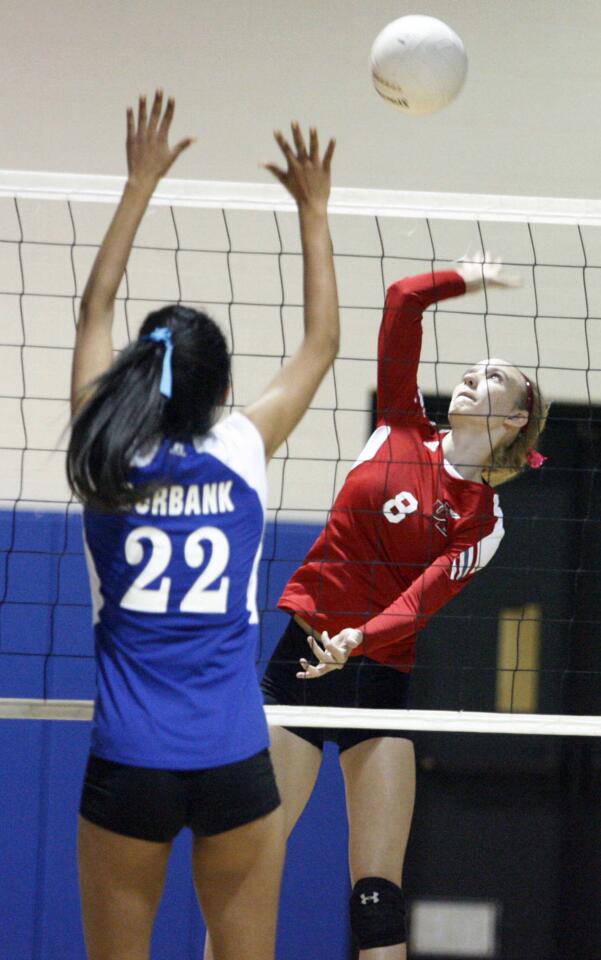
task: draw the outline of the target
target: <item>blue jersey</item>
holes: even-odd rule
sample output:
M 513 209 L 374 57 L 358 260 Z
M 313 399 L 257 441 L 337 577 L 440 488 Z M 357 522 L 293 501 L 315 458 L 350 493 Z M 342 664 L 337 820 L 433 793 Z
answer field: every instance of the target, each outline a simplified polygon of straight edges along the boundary
M 166 480 L 150 499 L 119 515 L 84 510 L 85 544 L 92 586 L 97 662 L 97 694 L 91 749 L 95 756 L 125 764 L 170 769 L 203 769 L 246 759 L 268 746 L 269 738 L 255 667 L 258 626 L 256 587 L 266 504 L 266 474 L 264 444 L 254 424 L 241 413 L 233 413 L 205 437 L 187 444 L 165 440 L 133 463 L 132 482 Z

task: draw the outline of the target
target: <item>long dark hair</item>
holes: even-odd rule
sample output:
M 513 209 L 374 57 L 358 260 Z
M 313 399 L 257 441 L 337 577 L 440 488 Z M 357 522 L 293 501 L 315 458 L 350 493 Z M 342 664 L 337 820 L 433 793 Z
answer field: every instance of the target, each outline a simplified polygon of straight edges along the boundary
M 149 314 L 142 325 L 138 339 L 125 348 L 109 369 L 92 387 L 93 392 L 74 417 L 67 457 L 67 476 L 72 491 L 88 507 L 113 512 L 129 509 L 150 493 L 149 486 L 132 485 L 130 477 L 133 458 L 142 450 L 163 437 L 183 441 L 206 434 L 213 424 L 218 406 L 225 401 L 230 375 L 230 360 L 225 339 L 217 324 L 204 313 L 179 305 L 171 305 Z M 172 395 L 169 399 L 159 392 L 166 345 L 145 338 L 159 326 L 170 329 L 173 345 L 172 364 L 173 378 Z

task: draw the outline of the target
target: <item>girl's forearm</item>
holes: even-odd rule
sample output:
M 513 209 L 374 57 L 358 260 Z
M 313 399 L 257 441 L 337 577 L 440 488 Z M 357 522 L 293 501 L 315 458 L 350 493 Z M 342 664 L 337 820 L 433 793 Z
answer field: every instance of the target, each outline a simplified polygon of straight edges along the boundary
M 121 199 L 95 259 L 90 275 L 83 294 L 81 307 L 83 312 L 91 306 L 99 305 L 105 309 L 111 306 L 115 298 L 124 273 L 135 237 L 154 190 L 155 183 L 130 180 L 126 184 Z
M 339 336 L 338 299 L 331 240 L 326 211 L 304 210 L 299 210 L 304 262 L 304 310 L 305 336 L 310 339 L 316 338 L 337 341 Z

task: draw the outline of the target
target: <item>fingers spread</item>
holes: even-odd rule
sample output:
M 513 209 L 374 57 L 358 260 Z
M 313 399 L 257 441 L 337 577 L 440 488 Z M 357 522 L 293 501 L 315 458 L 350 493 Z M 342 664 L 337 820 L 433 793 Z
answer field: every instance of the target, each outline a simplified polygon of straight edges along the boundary
M 335 150 L 336 142 L 333 137 L 329 142 L 325 152 L 322 165 L 325 172 L 328 174 L 330 173 L 331 165 L 332 158 Z
M 297 152 L 297 156 L 300 161 L 303 161 L 307 159 L 307 153 L 305 143 L 299 124 L 295 121 L 291 125 L 292 132 L 295 145 Z
M 262 164 L 261 166 L 268 171 L 277 179 L 283 184 L 285 184 L 287 177 L 286 172 L 282 170 L 274 164 Z
M 146 103 L 146 96 L 139 96 L 138 115 L 138 133 L 144 133 L 146 129 L 147 112 Z
M 154 133 L 157 127 L 162 109 L 163 97 L 163 91 L 159 88 L 155 94 L 155 95 L 151 112 L 148 129 L 150 133 Z
M 324 662 L 324 658 L 327 659 L 324 649 L 320 646 L 317 640 L 313 636 L 308 636 L 307 640 L 314 654 L 320 661 L 320 662 Z
M 288 162 L 289 166 L 293 167 L 298 164 L 291 147 L 280 131 L 274 131 L 274 137 L 286 159 Z
M 348 656 L 348 652 L 344 643 L 340 646 L 332 642 L 331 642 L 326 645 L 325 651 L 331 658 L 334 662 L 339 663 L 345 662 Z
M 175 108 L 175 100 L 169 97 L 166 109 L 158 131 L 158 134 L 161 139 L 167 139 Z
M 314 665 L 310 664 L 305 660 L 301 658 L 300 664 L 303 669 L 295 674 L 298 679 L 316 679 L 321 677 L 334 670 L 340 669 L 340 667 L 336 665 L 324 664 Z

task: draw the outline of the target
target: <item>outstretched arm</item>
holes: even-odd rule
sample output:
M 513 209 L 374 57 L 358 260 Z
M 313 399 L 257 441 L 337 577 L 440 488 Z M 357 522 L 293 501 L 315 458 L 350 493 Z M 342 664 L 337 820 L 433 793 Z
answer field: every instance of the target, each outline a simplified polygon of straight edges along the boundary
M 331 139 L 321 159 L 317 131 L 311 128 L 308 151 L 297 123 L 292 125 L 294 151 L 279 131 L 275 138 L 287 162 L 286 171 L 272 164 L 266 166 L 296 200 L 299 214 L 304 274 L 304 337 L 300 346 L 281 368 L 258 400 L 245 410 L 245 414 L 255 423 L 264 440 L 268 460 L 301 419 L 324 376 L 335 358 L 339 344 L 339 317 L 337 291 L 332 248 L 327 217 L 327 204 L 330 191 L 330 167 L 335 144 Z
M 417 374 L 421 350 L 423 313 L 432 304 L 450 298 L 477 291 L 485 287 L 515 287 L 520 285 L 519 278 L 504 273 L 501 260 L 484 251 L 478 251 L 472 256 L 459 260 L 454 269 L 427 273 L 402 279 L 388 287 L 378 342 L 378 380 L 377 399 L 378 419 L 383 421 L 402 420 L 406 418 L 425 417 L 417 387 Z
M 325 631 L 318 640 L 312 637 L 306 638 L 319 664 L 309 664 L 303 657 L 300 661 L 301 671 L 295 675 L 301 679 L 316 679 L 344 666 L 352 650 L 362 645 L 365 656 L 370 656 L 370 644 L 377 645 L 378 651 L 388 648 L 398 651 L 414 643 L 415 634 L 424 628 L 433 615 L 463 590 L 476 572 L 487 564 L 495 553 L 504 534 L 502 518 L 499 513 L 493 528 L 487 533 L 490 523 L 465 529 L 444 554 L 435 559 L 410 586 L 385 609 L 358 628 L 346 628 L 331 639 Z
M 89 392 L 91 384 L 108 369 L 113 359 L 112 328 L 115 297 L 126 267 L 136 233 L 156 186 L 183 150 L 193 142 L 192 138 L 183 139 L 173 148 L 169 147 L 168 137 L 175 106 L 174 99 L 169 99 L 163 113 L 163 92 L 158 90 L 149 117 L 147 117 L 146 98 L 140 96 L 137 123 L 131 108 L 127 109 L 127 153 L 128 177 L 122 197 L 96 257 L 82 297 L 78 321 L 72 369 L 71 394 L 71 407 L 73 415 Z
M 388 421 L 425 416 L 418 391 L 417 376 L 422 340 L 422 316 L 427 307 L 438 301 L 461 295 L 467 291 L 464 281 L 456 271 L 439 271 L 400 279 L 388 288 L 378 340 L 378 371 L 377 400 L 378 420 Z

